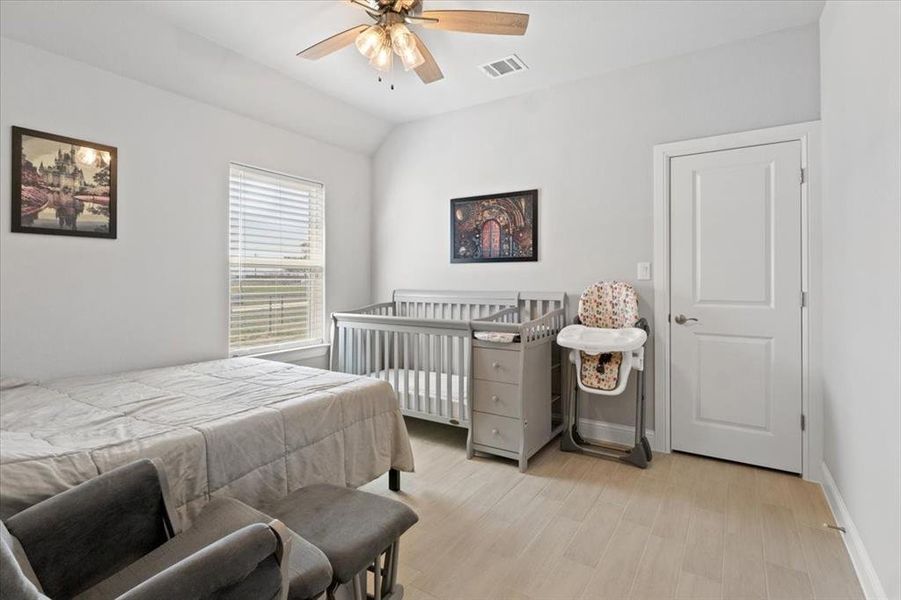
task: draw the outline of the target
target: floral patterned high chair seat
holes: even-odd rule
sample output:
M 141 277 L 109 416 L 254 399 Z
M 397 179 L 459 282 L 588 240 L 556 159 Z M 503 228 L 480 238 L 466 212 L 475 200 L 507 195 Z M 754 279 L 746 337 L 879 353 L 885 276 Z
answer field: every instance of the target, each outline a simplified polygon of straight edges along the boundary
M 595 283 L 585 290 L 580 298 L 578 314 L 581 324 L 590 327 L 614 329 L 633 327 L 639 318 L 637 293 L 629 283 L 610 281 Z M 584 386 L 607 391 L 617 388 L 622 352 L 602 353 L 594 356 L 581 351 L 581 367 L 580 378 Z

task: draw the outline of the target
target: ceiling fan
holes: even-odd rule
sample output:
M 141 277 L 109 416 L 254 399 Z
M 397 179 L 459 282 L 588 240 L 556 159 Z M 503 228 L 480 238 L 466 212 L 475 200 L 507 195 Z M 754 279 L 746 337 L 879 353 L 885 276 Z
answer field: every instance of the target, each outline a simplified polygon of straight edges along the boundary
M 434 29 L 485 34 L 525 35 L 529 20 L 529 14 L 489 11 L 463 10 L 444 10 L 422 11 L 422 0 L 348 0 L 350 4 L 362 9 L 376 22 L 372 25 L 359 25 L 323 40 L 299 52 L 297 56 L 312 60 L 316 60 L 354 43 L 362 55 L 369 59 L 370 65 L 382 73 L 388 73 L 393 65 L 394 55 L 398 55 L 406 71 L 413 69 L 425 84 L 441 80 L 444 76 L 434 58 L 419 36 L 410 30 L 406 25 L 416 25 Z

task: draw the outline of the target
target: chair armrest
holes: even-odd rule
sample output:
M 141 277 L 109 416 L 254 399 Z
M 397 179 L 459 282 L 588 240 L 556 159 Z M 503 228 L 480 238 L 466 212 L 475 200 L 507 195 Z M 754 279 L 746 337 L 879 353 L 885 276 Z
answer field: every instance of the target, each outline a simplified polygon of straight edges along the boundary
M 71 597 L 91 587 L 165 542 L 175 533 L 176 524 L 168 509 L 164 494 L 168 494 L 161 472 L 153 461 L 144 459 L 110 471 L 26 509 L 9 518 L 6 523 L 10 532 L 18 538 L 46 594 L 51 597 Z
M 244 527 L 199 550 L 119 596 L 118 600 L 156 600 L 162 598 L 272 598 L 284 596 L 287 591 L 280 562 L 282 547 L 278 533 L 269 525 L 255 523 Z

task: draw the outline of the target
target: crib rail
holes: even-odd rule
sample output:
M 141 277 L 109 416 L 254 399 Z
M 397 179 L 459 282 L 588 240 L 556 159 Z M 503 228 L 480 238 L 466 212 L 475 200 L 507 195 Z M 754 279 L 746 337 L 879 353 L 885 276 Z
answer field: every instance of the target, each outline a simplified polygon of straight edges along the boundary
M 561 307 L 551 311 L 538 318 L 522 322 L 518 321 L 522 311 L 521 307 L 502 310 L 482 320 L 472 321 L 471 326 L 473 331 L 489 331 L 520 334 L 520 344 L 531 345 L 542 343 L 549 337 L 554 337 L 565 325 L 565 309 Z
M 397 316 L 430 319 L 446 319 L 467 321 L 484 318 L 504 308 L 517 306 L 518 294 L 511 292 L 475 292 L 453 291 L 396 290 L 394 296 Z
M 565 308 L 558 308 L 537 319 L 534 319 L 523 324 L 521 330 L 521 341 L 525 344 L 532 344 L 543 343 L 548 338 L 556 338 L 557 333 L 566 325 L 565 320 Z
M 469 389 L 471 358 L 470 322 L 462 320 L 409 318 L 355 311 L 333 314 L 332 352 L 330 361 L 332 370 L 372 377 L 390 383 L 395 391 L 404 414 L 456 425 L 468 426 L 470 410 Z
M 381 316 L 391 316 L 395 315 L 395 302 L 384 302 L 369 305 L 367 306 L 352 310 L 346 311 L 342 314 L 378 315 Z

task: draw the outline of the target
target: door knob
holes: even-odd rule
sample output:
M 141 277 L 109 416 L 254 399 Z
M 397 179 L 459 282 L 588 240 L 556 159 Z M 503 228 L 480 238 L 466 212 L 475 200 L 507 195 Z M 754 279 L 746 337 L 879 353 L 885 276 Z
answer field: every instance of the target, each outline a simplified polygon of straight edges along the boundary
M 682 325 L 687 323 L 691 321 L 698 322 L 698 318 L 687 317 L 683 314 L 679 314 L 674 317 L 674 321 L 678 324 Z

